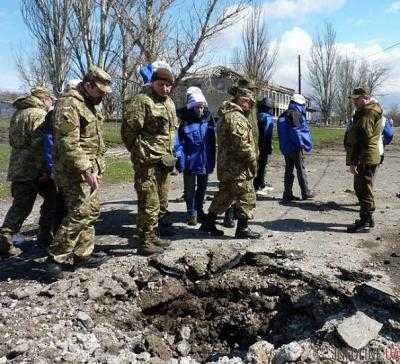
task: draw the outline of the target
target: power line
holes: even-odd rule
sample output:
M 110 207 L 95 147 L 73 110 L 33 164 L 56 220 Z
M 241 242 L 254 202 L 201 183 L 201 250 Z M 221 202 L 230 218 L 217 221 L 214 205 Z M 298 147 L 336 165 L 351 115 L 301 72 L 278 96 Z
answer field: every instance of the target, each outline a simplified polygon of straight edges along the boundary
M 364 57 L 358 57 L 358 59 L 356 58 L 344 60 L 340 62 L 337 62 L 337 64 L 342 64 L 351 62 L 359 60 L 367 60 L 367 59 L 375 56 L 378 55 L 398 46 L 400 46 L 400 42 L 397 42 L 385 48 L 378 52 L 368 55 Z

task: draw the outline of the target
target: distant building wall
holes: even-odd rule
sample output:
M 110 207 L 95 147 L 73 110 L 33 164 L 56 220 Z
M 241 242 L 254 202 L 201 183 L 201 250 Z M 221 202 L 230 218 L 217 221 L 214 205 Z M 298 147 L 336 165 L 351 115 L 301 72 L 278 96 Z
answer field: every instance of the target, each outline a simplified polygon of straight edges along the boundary
M 206 73 L 186 77 L 177 88 L 174 93 L 174 98 L 177 108 L 179 108 L 185 105 L 185 97 L 186 89 L 191 86 L 196 86 L 201 89 L 208 103 L 210 111 L 215 114 L 223 102 L 233 97 L 227 92 L 233 84 L 239 79 L 238 74 L 223 67 L 217 67 Z M 291 98 L 296 91 L 293 89 L 277 85 L 268 85 L 265 89 L 260 91 L 257 98 L 269 97 L 273 103 L 273 116 L 277 117 L 286 110 Z M 306 97 L 306 106 L 310 107 L 311 103 L 309 98 Z M 309 111 L 306 118 L 311 119 L 311 113 Z

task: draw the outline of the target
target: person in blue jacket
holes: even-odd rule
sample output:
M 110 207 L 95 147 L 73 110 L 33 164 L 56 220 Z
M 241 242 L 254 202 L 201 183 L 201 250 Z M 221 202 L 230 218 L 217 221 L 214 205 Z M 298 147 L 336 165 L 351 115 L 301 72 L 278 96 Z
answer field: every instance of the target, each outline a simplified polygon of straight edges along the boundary
M 304 162 L 303 151 L 308 152 L 312 151 L 312 139 L 306 116 L 306 100 L 301 94 L 293 94 L 287 110 L 278 118 L 277 126 L 279 143 L 280 149 L 285 159 L 285 166 L 284 187 L 283 200 L 288 201 L 299 200 L 300 198 L 293 195 L 292 188 L 293 190 L 294 176 L 293 172 L 296 167 L 298 181 L 300 186 L 302 199 L 304 200 L 313 198 L 314 194 L 309 189 Z
M 189 87 L 186 94 L 186 106 L 177 110 L 177 115 L 181 122 L 177 133 L 175 145 L 175 155 L 177 158 L 177 171 L 183 172 L 185 196 L 188 216 L 188 225 L 196 225 L 198 221 L 204 221 L 205 215 L 203 208 L 204 201 L 208 180 L 208 175 L 213 172 L 215 166 L 216 152 L 216 124 L 215 120 L 210 112 L 207 108 L 207 102 L 201 90 L 197 87 Z
M 54 121 L 53 116 L 53 109 L 47 114 L 44 122 L 40 128 L 42 147 L 42 173 L 39 179 L 41 183 L 48 185 L 54 196 L 53 200 L 54 208 L 54 213 L 52 221 L 52 225 L 49 230 L 49 235 L 40 239 L 48 245 L 52 242 L 53 238 L 61 224 L 62 220 L 66 214 L 66 208 L 62 194 L 57 189 L 54 179 L 54 173 L 53 152 L 54 146 L 53 125 Z
M 257 115 L 259 134 L 258 143 L 259 153 L 257 174 L 254 180 L 254 187 L 257 195 L 264 196 L 268 194 L 268 191 L 273 191 L 273 187 L 269 183 L 265 181 L 266 170 L 268 162 L 268 158 L 272 151 L 273 122 L 272 111 L 273 104 L 271 99 L 265 97 L 257 104 Z

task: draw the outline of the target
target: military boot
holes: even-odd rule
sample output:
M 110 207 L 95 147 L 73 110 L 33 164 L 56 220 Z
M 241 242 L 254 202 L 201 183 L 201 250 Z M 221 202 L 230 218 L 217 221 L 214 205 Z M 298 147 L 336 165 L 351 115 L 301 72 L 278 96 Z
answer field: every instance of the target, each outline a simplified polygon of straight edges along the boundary
M 160 239 L 159 233 L 157 228 L 154 233 L 151 237 L 151 243 L 158 247 L 165 248 L 169 247 L 170 246 L 170 242 Z
M 172 225 L 172 223 L 170 223 L 164 220 L 165 219 L 160 219 L 158 223 L 158 236 L 163 237 L 171 237 L 176 235 L 176 231 Z
M 257 232 L 252 231 L 248 226 L 248 219 L 239 219 L 238 221 L 237 228 L 235 234 L 235 238 L 242 239 L 259 239 L 261 236 L 261 234 Z
M 0 255 L 5 256 L 17 256 L 21 254 L 22 252 L 21 250 L 13 245 L 10 237 L 6 235 L 2 235 L 1 237 L 0 235 Z
M 232 205 L 225 213 L 223 224 L 224 227 L 231 228 L 235 227 L 234 214 L 234 208 Z
M 217 217 L 215 214 L 209 213 L 206 218 L 206 219 L 201 225 L 199 229 L 202 232 L 204 232 L 212 236 L 223 236 L 224 232 L 221 230 L 217 229 L 216 225 L 216 221 Z
M 371 230 L 369 229 L 374 226 L 374 222 L 372 218 L 372 214 L 368 213 L 360 213 L 360 219 L 357 219 L 354 224 L 351 225 L 347 227 L 347 232 L 350 233 L 367 233 Z
M 38 234 L 37 237 L 37 242 L 44 246 L 49 247 L 52 242 L 53 242 L 54 238 L 54 236 L 52 232 L 50 231 L 40 229 Z
M 141 245 L 138 249 L 138 254 L 141 255 L 146 256 L 150 256 L 154 254 L 159 254 L 163 252 L 164 250 L 162 247 L 158 246 L 153 242 L 148 242 L 141 244 Z

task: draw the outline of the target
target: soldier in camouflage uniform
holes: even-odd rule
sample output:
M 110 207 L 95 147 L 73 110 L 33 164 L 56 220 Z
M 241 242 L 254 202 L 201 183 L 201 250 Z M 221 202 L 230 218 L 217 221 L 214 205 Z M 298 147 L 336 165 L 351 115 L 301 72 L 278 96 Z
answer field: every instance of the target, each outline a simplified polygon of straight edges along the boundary
M 256 107 L 252 107 L 247 117 L 250 122 L 252 126 L 252 130 L 255 147 L 255 151 L 257 160 L 258 160 L 259 149 L 258 147 L 259 133 Z M 239 88 L 244 88 L 248 89 L 254 93 L 258 90 L 256 85 L 253 81 L 246 78 L 241 78 L 237 84 L 232 86 L 227 92 L 234 97 L 235 97 Z M 232 228 L 235 226 L 235 222 L 234 222 L 236 215 L 235 213 L 236 209 L 234 204 L 226 211 L 223 224 L 225 227 Z
M 206 220 L 199 229 L 214 236 L 220 236 L 224 233 L 216 228 L 215 223 L 218 214 L 225 212 L 235 202 L 238 221 L 235 237 L 255 239 L 260 238 L 260 234 L 252 231 L 248 226 L 248 220 L 253 218 L 256 202 L 253 180 L 255 176 L 257 165 L 257 159 L 252 125 L 248 118 L 250 112 L 255 103 L 254 94 L 251 90 L 244 88 L 238 88 L 234 100 L 224 102 L 219 112 L 221 118 L 218 135 L 218 162 L 217 173 L 220 184 L 219 189 L 210 206 Z
M 103 116 L 99 108 L 101 102 L 105 95 L 111 91 L 111 77 L 103 70 L 93 65 L 80 84 L 62 95 L 55 106 L 54 117 L 54 164 L 56 184 L 63 194 L 67 210 L 67 215 L 63 220 L 49 251 L 49 274 L 59 277 L 64 269 L 70 264 L 92 266 L 98 265 L 102 261 L 91 256 L 94 246 L 94 224 L 100 213 L 98 187 L 105 169 L 104 154 L 106 149 L 102 137 L 102 131 Z
M 53 104 L 53 97 L 47 89 L 39 87 L 32 90 L 30 95 L 17 99 L 13 105 L 17 110 L 10 121 L 9 138 L 11 151 L 8 174 L 8 179 L 11 183 L 11 190 L 13 198 L 13 203 L 6 215 L 0 233 L 0 254 L 7 255 L 18 255 L 21 251 L 13 245 L 11 241 L 13 235 L 19 232 L 23 223 L 31 212 L 38 193 L 44 198 L 41 209 L 38 240 L 46 240 L 51 236 L 52 217 L 54 209 L 55 188 L 42 179 L 40 163 L 41 149 L 41 136 L 39 130 L 45 119 L 47 113 Z
M 164 68 L 159 68 L 152 74 L 151 84 L 135 97 L 127 107 L 123 120 L 121 131 L 122 138 L 126 148 L 130 151 L 135 173 L 135 187 L 138 199 L 137 229 L 139 248 L 139 253 L 146 255 L 162 252 L 164 247 L 169 244 L 159 239 L 158 222 L 161 209 L 166 210 L 168 191 L 168 178 L 175 164 L 173 153 L 174 134 L 177 128 L 177 120 L 175 106 L 169 95 L 172 87 L 173 77 L 170 71 Z

